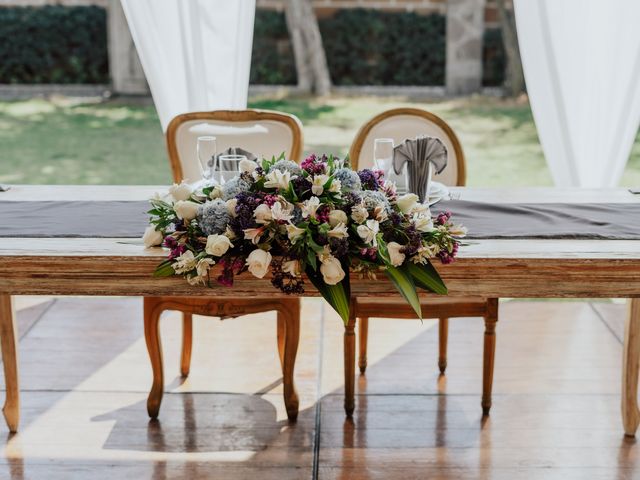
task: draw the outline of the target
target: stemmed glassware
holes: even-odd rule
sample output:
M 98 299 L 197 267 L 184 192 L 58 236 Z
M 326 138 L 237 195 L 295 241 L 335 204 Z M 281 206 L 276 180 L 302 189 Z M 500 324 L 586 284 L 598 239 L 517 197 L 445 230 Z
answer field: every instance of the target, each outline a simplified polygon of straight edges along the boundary
M 392 166 L 393 158 L 394 140 L 390 138 L 376 138 L 374 141 L 374 161 L 375 167 L 383 172 L 387 179 Z
M 225 155 L 220 155 L 218 159 L 219 167 L 219 183 L 222 185 L 236 176 L 237 176 L 240 170 L 240 162 L 247 159 L 245 155 L 231 154 Z
M 215 136 L 199 136 L 197 139 L 197 155 L 202 175 L 205 182 L 214 180 L 214 173 L 216 169 L 217 142 Z
M 398 193 L 406 193 L 408 189 L 408 181 L 406 163 L 404 166 L 402 171 L 400 174 L 396 174 L 393 167 L 394 147 L 394 140 L 390 138 L 376 138 L 374 141 L 374 163 L 375 167 L 383 172 L 385 180 L 395 183 Z

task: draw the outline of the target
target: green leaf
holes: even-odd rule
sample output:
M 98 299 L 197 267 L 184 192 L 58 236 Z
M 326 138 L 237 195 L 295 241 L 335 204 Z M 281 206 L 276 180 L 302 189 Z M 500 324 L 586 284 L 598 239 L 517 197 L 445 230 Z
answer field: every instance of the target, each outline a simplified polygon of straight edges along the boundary
M 317 270 L 317 261 L 316 254 L 312 249 L 308 249 L 310 250 L 307 250 L 307 261 L 309 264 L 310 268 L 312 268 L 314 272 L 315 271 Z
M 154 272 L 153 277 L 167 277 L 171 276 L 175 274 L 172 264 L 170 260 L 166 260 L 157 266 Z
M 415 285 L 411 276 L 404 267 L 397 268 L 389 265 L 386 269 L 385 272 L 400 293 L 413 309 L 419 318 L 422 319 L 421 306 L 416 290 Z
M 306 272 L 307 276 L 311 282 L 323 297 L 340 316 L 345 324 L 349 323 L 350 311 L 350 291 L 349 272 L 347 268 L 345 271 L 345 278 L 339 283 L 335 285 L 329 285 L 325 283 L 321 273 L 310 268 L 306 268 Z
M 424 265 L 411 262 L 407 262 L 406 265 L 407 271 L 409 272 L 417 286 L 432 292 L 442 295 L 446 295 L 448 291 L 447 287 L 434 267 L 429 263 Z

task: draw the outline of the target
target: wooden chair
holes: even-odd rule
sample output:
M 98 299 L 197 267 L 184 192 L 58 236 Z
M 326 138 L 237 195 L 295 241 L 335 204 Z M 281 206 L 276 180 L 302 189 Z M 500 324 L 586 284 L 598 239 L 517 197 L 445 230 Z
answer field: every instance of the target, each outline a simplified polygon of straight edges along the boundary
M 393 138 L 396 144 L 418 135 L 426 135 L 440 138 L 446 145 L 449 157 L 449 164 L 441 174 L 433 176 L 434 180 L 450 186 L 464 186 L 466 178 L 466 171 L 464 155 L 460 142 L 450 126 L 438 116 L 424 110 L 412 108 L 399 108 L 386 111 L 376 116 L 362 126 L 355 138 L 350 150 L 350 159 L 353 169 L 373 167 L 373 146 L 375 138 Z M 439 351 L 438 364 L 441 374 L 445 373 L 447 362 L 447 351 L 449 318 L 475 316 L 484 317 L 485 323 L 483 386 L 482 406 L 484 415 L 490 411 L 495 345 L 495 328 L 498 317 L 498 300 L 481 298 L 451 298 L 434 296 L 420 301 L 424 318 L 439 318 Z M 354 302 L 355 316 L 359 325 L 359 368 L 363 375 L 367 366 L 367 350 L 369 323 L 369 317 L 415 319 L 415 313 L 402 299 L 357 298 Z
M 176 310 L 183 313 L 183 330 L 180 372 L 185 377 L 189 375 L 192 349 L 192 314 L 234 318 L 242 315 L 277 310 L 277 342 L 281 366 L 283 371 L 284 399 L 289 419 L 295 420 L 298 412 L 298 399 L 293 380 L 294 363 L 299 339 L 300 300 L 296 298 L 247 298 L 217 299 L 213 297 L 144 297 L 144 321 L 145 337 L 153 370 L 153 385 L 147 401 L 148 414 L 155 419 L 158 415 L 163 393 L 163 368 L 159 324 L 161 313 L 166 310 Z M 278 156 L 284 151 L 289 159 L 299 162 L 302 152 L 303 138 L 301 122 L 293 115 L 272 111 L 255 110 L 186 113 L 175 117 L 169 124 L 166 135 L 167 148 L 175 182 L 197 180 L 201 177 L 196 152 L 197 136 L 206 135 L 216 135 L 218 151 L 237 146 L 260 156 Z

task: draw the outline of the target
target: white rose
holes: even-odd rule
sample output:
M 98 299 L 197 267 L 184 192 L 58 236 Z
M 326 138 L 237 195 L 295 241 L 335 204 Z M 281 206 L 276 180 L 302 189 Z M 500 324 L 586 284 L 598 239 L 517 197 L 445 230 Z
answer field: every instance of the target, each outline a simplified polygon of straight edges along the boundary
M 237 202 L 238 202 L 236 198 L 232 198 L 232 199 L 227 200 L 226 203 L 227 210 L 230 216 L 235 218 L 237 216 L 236 211 Z
M 330 211 L 329 216 L 329 223 L 332 228 L 339 224 L 342 223 L 346 225 L 348 222 L 348 217 L 344 211 L 335 209 L 335 210 Z
M 379 223 L 375 220 L 371 219 L 367 220 L 365 225 L 359 225 L 357 228 L 357 232 L 359 236 L 363 239 L 365 243 L 369 243 L 375 247 L 377 244 L 376 235 L 379 230 Z
M 320 270 L 323 276 L 324 282 L 328 285 L 335 285 L 344 279 L 345 273 L 338 259 L 332 256 L 328 256 L 324 258 L 320 267 Z
M 255 277 L 259 278 L 263 278 L 266 274 L 271 261 L 272 257 L 270 253 L 261 249 L 256 249 L 251 252 L 248 257 L 246 263 L 248 269 Z
M 341 239 L 343 238 L 347 238 L 348 236 L 348 230 L 345 224 L 341 223 L 337 225 L 332 229 L 327 232 L 328 237 L 332 237 Z
M 219 235 L 208 235 L 205 250 L 207 254 L 220 257 L 226 253 L 230 247 L 233 247 L 233 245 L 227 236 L 223 235 Z
M 282 268 L 283 272 L 287 273 L 290 275 L 295 277 L 300 275 L 300 264 L 298 260 L 291 260 L 283 263 Z
M 406 246 L 401 245 L 396 242 L 390 242 L 386 245 L 388 250 L 390 259 L 392 265 L 397 266 L 401 266 L 405 259 L 405 255 L 399 251 Z
M 418 202 L 419 198 L 416 194 L 412 193 L 408 193 L 398 198 L 396 202 L 401 211 L 406 214 L 410 212 Z
M 286 227 L 287 232 L 289 240 L 293 243 L 295 243 L 302 238 L 306 231 L 305 229 L 299 228 L 292 224 L 287 224 Z
M 244 159 L 240 161 L 239 166 L 240 171 L 244 173 L 245 172 L 249 173 L 254 171 L 258 166 L 256 162 L 246 159 Z
M 173 198 L 177 201 L 184 201 L 189 199 L 192 194 L 192 190 L 191 186 L 183 182 L 179 184 L 174 184 L 169 188 L 169 192 Z
M 163 240 L 163 236 L 162 232 L 156 230 L 154 226 L 148 226 L 145 231 L 143 235 L 142 239 L 146 248 L 150 247 L 157 246 L 161 244 Z
M 255 209 L 254 214 L 255 219 L 258 224 L 265 224 L 272 220 L 272 215 L 270 207 L 266 204 L 261 204 Z
M 179 219 L 183 219 L 189 221 L 195 218 L 197 215 L 199 204 L 194 202 L 186 201 L 177 201 L 173 207 L 175 212 Z

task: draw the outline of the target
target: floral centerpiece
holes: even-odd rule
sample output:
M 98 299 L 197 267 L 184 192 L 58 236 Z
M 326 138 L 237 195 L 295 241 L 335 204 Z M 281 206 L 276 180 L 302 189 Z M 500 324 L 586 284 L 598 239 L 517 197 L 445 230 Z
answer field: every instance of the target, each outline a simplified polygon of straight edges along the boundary
M 433 218 L 427 204 L 418 203 L 418 196 L 411 193 L 399 196 L 393 183 L 386 181 L 381 171 L 365 169 L 356 172 L 335 157 L 311 155 L 299 165 L 282 157 L 259 162 L 242 161 L 239 175 L 223 185 L 213 185 L 198 189 L 185 183 L 171 187 L 167 196 L 151 199 L 151 224 L 144 236 L 146 246 L 161 245 L 169 249 L 168 258 L 157 267 L 155 276 L 183 275 L 190 284 L 212 286 L 214 282 L 232 288 L 234 276 L 247 270 L 256 277 L 263 278 L 269 274 L 274 287 L 288 294 L 303 294 L 307 278 L 345 321 L 349 319 L 350 275 L 360 275 L 375 279 L 378 274 L 385 274 L 421 318 L 421 312 L 417 288 L 445 295 L 447 288 L 430 262 L 434 259 L 446 264 L 453 261 L 466 230 L 452 222 L 449 213 L 441 213 Z M 213 276 L 211 267 L 217 264 L 219 268 Z

